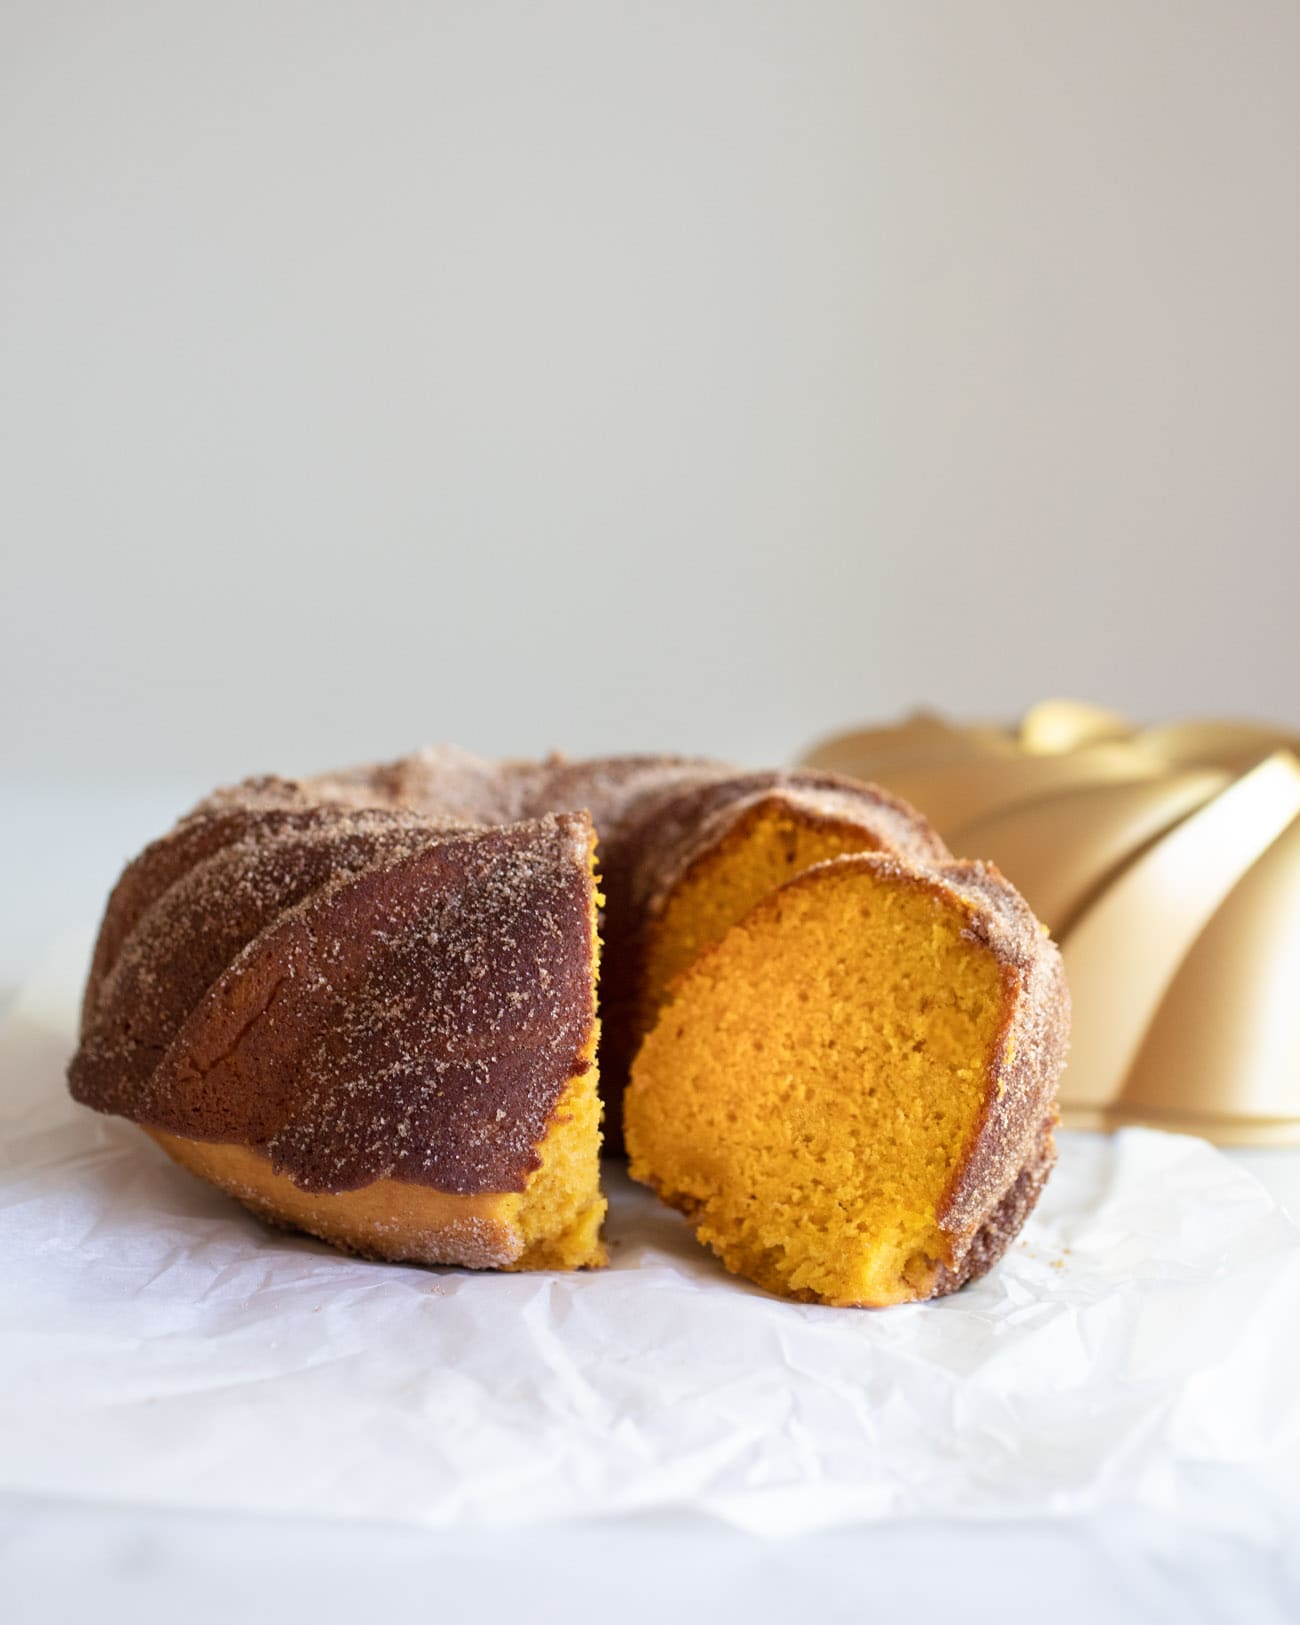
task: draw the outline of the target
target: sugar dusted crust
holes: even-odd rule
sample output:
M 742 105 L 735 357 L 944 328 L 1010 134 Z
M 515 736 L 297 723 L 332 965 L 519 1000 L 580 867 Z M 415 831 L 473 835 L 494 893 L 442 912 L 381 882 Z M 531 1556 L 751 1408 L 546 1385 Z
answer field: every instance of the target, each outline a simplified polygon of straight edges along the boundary
M 184 871 L 139 916 L 95 986 L 69 1080 L 76 1099 L 173 1135 L 252 1148 L 306 1192 L 339 1192 L 392 1178 L 457 1194 L 521 1191 L 539 1164 L 537 1147 L 565 1084 L 586 1067 L 594 1020 L 589 821 L 575 813 L 482 831 L 436 832 L 408 815 L 337 809 L 310 822 L 226 827 L 233 838 Z
M 954 1262 L 936 1281 L 936 1293 L 949 1292 L 988 1270 L 1006 1250 L 1032 1210 L 1056 1160 L 1057 1083 L 1065 1062 L 1070 1033 L 1070 999 L 1060 954 L 1020 895 L 992 864 L 961 863 L 942 866 L 939 876 L 974 907 L 970 933 L 989 947 L 1003 966 L 1006 992 L 1002 1038 L 992 1069 L 985 1111 L 949 1190 L 940 1222 L 954 1237 Z

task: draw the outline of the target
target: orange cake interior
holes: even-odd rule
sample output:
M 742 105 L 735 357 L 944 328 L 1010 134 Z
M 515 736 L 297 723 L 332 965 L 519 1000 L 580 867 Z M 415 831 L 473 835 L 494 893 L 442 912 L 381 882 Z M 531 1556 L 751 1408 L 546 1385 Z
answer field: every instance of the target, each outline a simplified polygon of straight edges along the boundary
M 760 800 L 735 821 L 724 837 L 690 865 L 671 890 L 661 912 L 648 930 L 642 999 L 642 1021 L 647 1027 L 662 1003 L 669 983 L 728 932 L 753 906 L 810 866 L 833 857 L 872 848 L 876 843 L 862 824 L 815 816 L 778 796 Z
M 729 1269 L 787 1296 L 839 1305 L 885 1305 L 929 1295 L 940 1269 L 952 1262 L 952 1242 L 944 1227 L 945 1204 L 984 1114 L 1005 1025 L 1004 968 L 990 950 L 967 933 L 971 911 L 958 894 L 869 853 L 819 865 L 760 904 L 673 982 L 667 1006 L 637 1055 L 625 1104 L 625 1128 L 632 1174 L 682 1210 Z

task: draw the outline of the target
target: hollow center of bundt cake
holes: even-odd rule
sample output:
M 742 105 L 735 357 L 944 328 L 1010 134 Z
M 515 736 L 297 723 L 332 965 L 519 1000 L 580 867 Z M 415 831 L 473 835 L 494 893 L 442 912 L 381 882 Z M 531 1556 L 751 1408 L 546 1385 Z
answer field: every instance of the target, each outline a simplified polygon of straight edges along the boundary
M 648 935 L 643 1009 L 647 1026 L 663 1001 L 669 981 L 694 962 L 703 949 L 714 944 L 760 900 L 804 870 L 823 860 L 874 845 L 869 834 L 859 825 L 815 817 L 777 797 L 764 799 L 736 820 L 723 839 L 711 847 L 681 877 Z
M 631 1171 L 685 1211 L 729 1267 L 778 1292 L 839 1304 L 883 1305 L 927 1295 L 938 1268 L 953 1258 L 941 1221 L 952 1183 L 981 1118 L 1001 1025 L 1002 971 L 990 950 L 962 933 L 970 920 L 959 898 L 863 857 L 816 869 L 753 912 L 682 979 L 637 1058 L 626 1106 Z

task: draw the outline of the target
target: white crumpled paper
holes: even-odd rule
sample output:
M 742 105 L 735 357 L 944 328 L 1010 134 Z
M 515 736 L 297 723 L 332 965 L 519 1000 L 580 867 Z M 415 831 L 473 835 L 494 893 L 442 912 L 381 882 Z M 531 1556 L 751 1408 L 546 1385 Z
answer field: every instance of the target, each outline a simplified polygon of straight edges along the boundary
M 991 1276 L 940 1303 L 868 1313 L 784 1304 L 723 1273 L 672 1214 L 610 1170 L 612 1267 L 594 1274 L 499 1276 L 360 1263 L 269 1229 L 174 1166 L 132 1126 L 74 1107 L 62 1086 L 85 947 L 56 956 L 10 1010 L 0 1043 L 0 1491 L 116 1502 L 450 1525 L 518 1524 L 664 1508 L 704 1510 L 752 1530 L 788 1532 L 891 1517 L 1024 1518 L 1132 1507 L 1272 1543 L 1297 1532 L 1300 1503 L 1300 1233 L 1252 1177 L 1199 1140 L 1138 1131 L 1108 1138 L 1063 1134 L 1061 1163 L 1021 1240 Z

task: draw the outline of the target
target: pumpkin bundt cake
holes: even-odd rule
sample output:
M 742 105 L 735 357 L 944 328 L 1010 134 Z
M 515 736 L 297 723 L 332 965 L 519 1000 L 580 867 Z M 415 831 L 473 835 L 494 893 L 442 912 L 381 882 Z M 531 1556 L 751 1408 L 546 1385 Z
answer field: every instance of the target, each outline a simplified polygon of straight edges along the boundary
M 666 1008 L 638 1054 L 624 1105 L 631 1172 L 684 1214 L 728 1268 L 784 1296 L 836 1305 L 879 1306 L 947 1294 L 994 1263 L 1025 1221 L 1054 1162 L 1055 1085 L 1063 1060 L 1069 1008 L 1058 956 L 1019 897 L 994 869 L 944 863 L 929 872 L 876 853 L 823 861 L 771 894 L 674 981 Z
M 608 1142 L 620 1144 L 623 1089 L 638 1048 L 638 1134 L 655 1111 L 668 1033 L 688 1030 L 696 974 L 729 961 L 796 885 L 821 896 L 822 875 L 871 868 L 947 896 L 950 854 L 922 818 L 887 793 L 824 773 L 745 774 L 709 761 L 645 757 L 493 763 L 445 749 L 311 780 L 255 779 L 216 793 L 128 867 L 110 898 L 91 969 L 70 1088 L 81 1102 L 137 1121 L 177 1160 L 268 1218 L 368 1256 L 513 1269 L 578 1267 L 602 1263 L 596 983 L 600 955 L 601 1087 Z M 1017 1213 L 1026 1214 L 1051 1158 L 1009 1135 L 1010 1105 L 976 1133 L 982 1192 L 1034 1162 Z M 644 1135 L 633 1168 L 679 1205 L 699 1204 Z M 1016 1072 L 1002 1051 L 996 1065 L 1018 1112 L 1047 1071 L 1048 1043 L 1039 1070 Z M 816 945 L 800 927 L 779 937 L 788 969 Z M 949 1213 L 969 1219 L 979 1201 L 953 1189 Z M 963 1122 L 952 1118 L 951 1161 L 964 1157 Z M 823 999 L 822 1017 L 835 1026 L 845 1009 Z M 996 1253 L 965 1251 L 970 1272 Z M 736 1008 L 749 1007 L 752 987 L 733 988 Z M 1032 1110 L 1043 1123 L 1051 1084 Z M 875 996 L 861 977 L 847 996 Z M 801 961 L 810 989 L 820 965 Z
M 69 1072 L 75 1097 L 138 1122 L 178 1161 L 268 1218 L 368 1256 L 504 1268 L 571 1267 L 602 1262 L 596 1073 L 594 833 L 586 816 L 571 814 L 481 831 L 430 833 L 426 820 L 390 810 L 322 806 L 268 808 L 257 790 L 203 807 L 128 869 L 109 906 L 87 993 L 82 1043 Z

